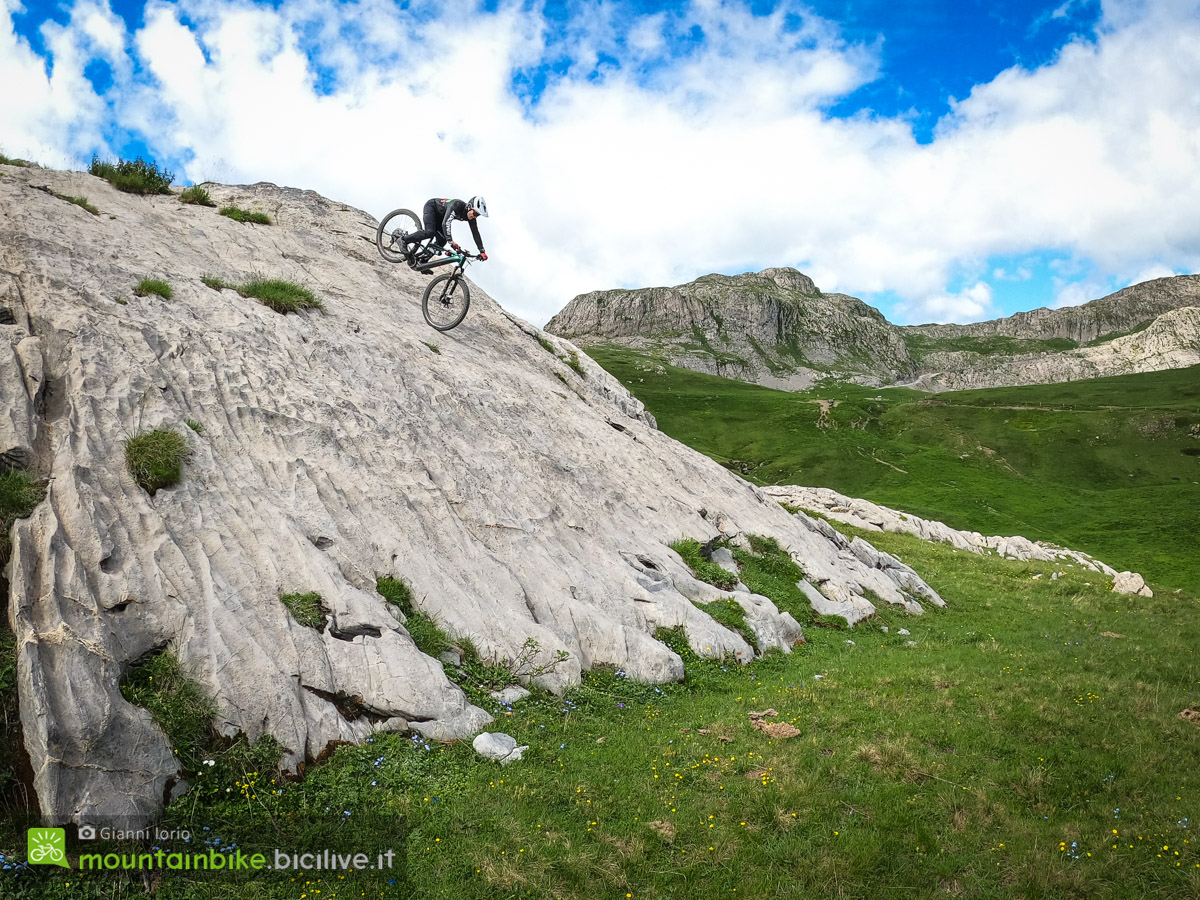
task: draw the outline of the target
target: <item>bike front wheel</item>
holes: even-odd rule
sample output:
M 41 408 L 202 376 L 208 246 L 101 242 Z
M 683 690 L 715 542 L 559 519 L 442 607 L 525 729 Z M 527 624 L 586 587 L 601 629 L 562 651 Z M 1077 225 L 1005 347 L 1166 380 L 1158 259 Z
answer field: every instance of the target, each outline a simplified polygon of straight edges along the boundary
M 389 262 L 406 262 L 403 239 L 406 235 L 423 229 L 422 221 L 413 211 L 406 209 L 398 209 L 391 212 L 381 220 L 377 229 L 376 240 L 377 247 L 382 257 Z
M 468 312 L 470 301 L 469 290 L 465 281 L 455 273 L 445 273 L 431 280 L 425 290 L 422 302 L 423 313 L 426 321 L 433 328 L 440 331 L 448 331 L 462 322 Z

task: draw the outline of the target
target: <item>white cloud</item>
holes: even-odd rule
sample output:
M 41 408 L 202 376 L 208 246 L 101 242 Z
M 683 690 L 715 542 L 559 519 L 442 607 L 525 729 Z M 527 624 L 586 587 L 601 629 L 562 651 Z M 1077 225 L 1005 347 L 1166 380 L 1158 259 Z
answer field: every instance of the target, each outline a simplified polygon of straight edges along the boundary
M 187 179 L 265 180 L 311 188 L 379 215 L 399 205 L 419 208 L 429 196 L 484 194 L 492 214 L 481 229 L 493 260 L 471 273 L 508 308 L 540 324 L 581 290 L 681 282 L 711 271 L 735 272 L 781 264 L 802 267 L 826 290 L 896 293 L 910 314 L 959 320 L 988 314 L 993 300 L 985 282 L 952 294 L 944 286 L 969 261 L 1055 250 L 1121 279 L 1158 264 L 1181 271 L 1200 269 L 1200 113 L 1193 86 L 1200 82 L 1200 18 L 1195 0 L 1107 3 L 1095 42 L 1078 39 L 1040 70 L 1008 69 L 955 105 L 928 145 L 917 145 L 905 120 L 866 116 L 833 120 L 824 106 L 878 76 L 880 47 L 846 44 L 835 25 L 798 7 L 755 18 L 736 0 L 695 0 L 686 8 L 630 19 L 627 7 L 582 3 L 564 28 L 511 1 L 486 14 L 466 0 L 415 0 L 403 9 L 385 0 L 286 0 L 273 7 L 222 0 L 150 1 L 141 30 L 130 36 L 102 0 L 79 0 L 66 27 L 47 26 L 55 74 L 11 32 L 11 0 L 0 0 L 0 83 L 22 85 L 0 95 L 0 144 L 10 153 L 83 155 L 113 135 L 112 122 L 140 131 L 156 155 L 179 161 Z M 100 99 L 82 75 L 90 58 L 109 59 L 116 84 Z M 532 110 L 514 87 L 514 72 L 533 78 L 540 72 L 548 83 Z M 705 39 L 682 54 L 678 37 L 696 29 Z
M 1081 305 L 1108 295 L 1113 292 L 1110 286 L 1104 283 L 1091 280 L 1086 280 L 1069 283 L 1064 283 L 1056 279 L 1056 293 L 1055 300 L 1050 304 L 1050 308 L 1057 309 L 1065 307 Z
M 1137 275 L 1128 280 L 1126 286 L 1140 283 L 1151 280 L 1185 274 L 1189 273 L 1159 264 L 1155 264 L 1138 271 Z
M 897 324 L 960 323 L 979 321 L 994 316 L 992 288 L 985 282 L 981 281 L 958 292 L 945 292 L 929 296 L 915 302 L 902 304 L 896 308 Z

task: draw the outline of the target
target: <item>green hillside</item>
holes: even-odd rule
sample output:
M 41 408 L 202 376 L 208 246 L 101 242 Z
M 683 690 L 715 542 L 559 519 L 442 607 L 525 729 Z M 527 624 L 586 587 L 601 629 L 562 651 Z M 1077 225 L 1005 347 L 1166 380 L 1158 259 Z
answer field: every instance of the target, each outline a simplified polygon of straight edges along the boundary
M 17 900 L 175 900 L 381 898 L 573 898 L 786 897 L 884 900 L 1052 898 L 1066 900 L 1191 900 L 1200 895 L 1200 856 L 1192 840 L 1200 777 L 1195 761 L 1200 729 L 1179 713 L 1200 708 L 1200 604 L 1168 595 L 1129 602 L 1079 569 L 977 556 L 905 535 L 871 534 L 873 543 L 915 567 L 949 602 L 917 618 L 889 608 L 857 628 L 809 627 L 806 643 L 787 656 L 775 651 L 747 666 L 696 659 L 677 632 L 659 632 L 686 660 L 683 684 L 641 685 L 601 667 L 561 698 L 540 691 L 509 708 L 487 697 L 472 676 L 446 668 L 529 751 L 506 768 L 477 756 L 468 741 L 437 743 L 393 733 L 337 748 L 301 781 L 279 780 L 271 770 L 279 745 L 255 746 L 197 734 L 176 684 L 140 678 L 136 695 L 172 738 L 194 788 L 169 807 L 163 829 L 190 829 L 200 849 L 236 845 L 247 853 L 337 847 L 355 851 L 398 845 L 401 862 L 387 872 L 167 872 L 147 895 L 140 873 L 25 865 L 26 833 L 0 815 L 0 896 Z M 146 845 L 100 842 L 78 852 L 147 853 Z M 758 730 L 750 712 L 766 719 L 795 729 L 791 737 Z M 738 551 L 743 576 L 759 590 L 753 561 Z
M 833 385 L 801 393 L 783 392 L 672 367 L 657 359 L 624 348 L 602 347 L 588 352 L 646 404 L 665 432 L 758 483 L 822 486 L 985 534 L 1019 534 L 1085 551 L 1117 568 L 1138 571 L 1159 588 L 1200 590 L 1200 553 L 1196 553 L 1200 518 L 1200 367 L 1061 384 L 930 394 L 906 390 Z

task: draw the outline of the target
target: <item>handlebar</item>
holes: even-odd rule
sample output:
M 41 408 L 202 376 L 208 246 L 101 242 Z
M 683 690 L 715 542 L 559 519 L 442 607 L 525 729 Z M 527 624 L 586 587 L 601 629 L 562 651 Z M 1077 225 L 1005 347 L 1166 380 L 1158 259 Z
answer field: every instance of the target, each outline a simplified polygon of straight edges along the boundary
M 474 254 L 464 249 L 457 250 L 443 250 L 447 257 L 460 257 L 464 259 L 477 260 L 483 259 L 483 254 Z

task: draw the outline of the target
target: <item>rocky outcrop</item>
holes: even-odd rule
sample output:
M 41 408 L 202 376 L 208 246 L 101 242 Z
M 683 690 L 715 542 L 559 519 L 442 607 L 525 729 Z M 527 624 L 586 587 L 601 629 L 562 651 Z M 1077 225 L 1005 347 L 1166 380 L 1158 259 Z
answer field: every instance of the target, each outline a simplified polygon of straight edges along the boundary
M 359 741 L 379 728 L 412 728 L 431 738 L 469 737 L 490 721 L 411 640 L 402 615 L 375 592 L 378 575 L 401 577 L 412 587 L 414 605 L 458 639 L 470 638 L 486 658 L 516 660 L 535 641 L 534 666 L 568 656 L 536 680 L 553 691 L 579 681 L 581 669 L 609 663 L 646 682 L 681 678 L 682 660 L 654 635 L 657 628 L 682 627 L 698 654 L 750 658 L 758 649 L 788 649 L 802 637 L 797 621 L 763 597 L 737 591 L 757 648 L 706 615 L 703 604 L 729 595 L 695 579 L 669 543 L 752 532 L 775 537 L 802 567 L 813 604 L 853 622 L 874 611 L 869 595 L 916 613 L 941 599 L 914 573 L 862 544 L 832 538 L 826 523 L 789 515 L 763 492 L 658 431 L 640 403 L 586 356 L 569 366 L 575 347 L 506 314 L 476 286 L 466 322 L 447 334 L 430 331 L 418 310 L 425 279 L 378 259 L 370 216 L 309 192 L 269 185 L 208 187 L 216 202 L 267 212 L 273 226 L 246 225 L 170 197 L 126 196 L 87 174 L 4 168 L 0 189 L 0 358 L 0 455 L 32 465 L 49 481 L 45 502 L 13 527 L 7 612 L 16 637 L 21 717 L 40 808 L 48 822 L 145 823 L 184 785 L 166 738 L 144 710 L 126 703 L 119 685 L 138 661 L 167 646 L 215 701 L 220 732 L 279 738 L 290 770 L 339 741 Z M 158 427 L 181 434 L 188 450 L 181 483 L 149 495 L 131 477 L 124 458 L 126 439 Z M 325 311 L 284 315 L 219 284 L 241 284 L 253 276 L 292 281 L 315 292 Z M 279 598 L 295 591 L 320 593 L 325 628 L 302 626 Z M 133 293 L 145 276 L 167 281 L 172 299 Z M 55 196 L 87 196 L 98 216 Z
M 778 501 L 800 509 L 818 512 L 827 518 L 866 530 L 910 534 L 927 541 L 947 543 L 957 548 L 978 554 L 990 552 L 1009 559 L 1060 562 L 1097 572 L 1113 579 L 1112 589 L 1119 593 L 1133 593 L 1149 597 L 1154 596 L 1139 573 L 1120 572 L 1087 554 L 1040 541 L 1032 541 L 1021 536 L 985 536 L 977 532 L 956 530 L 940 522 L 925 519 L 887 508 L 863 499 L 851 498 L 829 489 L 798 486 L 770 486 L 762 489 Z
M 901 335 L 877 310 L 846 294 L 823 294 L 808 277 L 791 268 L 771 268 L 755 274 L 733 276 L 709 275 L 677 287 L 593 292 L 576 297 L 546 325 L 546 330 L 586 345 L 611 343 L 663 352 L 674 365 L 779 388 L 803 389 L 831 371 L 873 384 L 916 374 Z
M 1200 307 L 1200 274 L 1155 279 L 1131 286 L 1115 293 L 1079 306 L 1055 309 L 1041 308 L 1000 319 L 962 325 L 934 324 L 904 327 L 903 331 L 944 339 L 1003 336 L 1024 340 L 1043 340 L 1064 339 L 1083 344 L 1105 336 L 1130 331 L 1168 312 L 1184 307 Z
M 823 294 L 808 277 L 791 269 L 768 269 L 761 273 L 732 276 L 710 275 L 679 287 L 597 292 L 577 296 L 546 327 L 583 345 L 610 343 L 646 351 L 677 366 L 781 389 L 804 390 L 825 376 L 875 386 L 896 385 L 931 391 L 1057 382 L 1190 366 L 1200 362 L 1200 336 L 1195 309 L 1200 307 L 1200 275 L 1151 280 L 1079 307 L 1036 310 L 993 321 L 963 325 L 894 326 L 861 300 L 838 294 Z
M 1034 353 L 1009 356 L 987 356 L 966 352 L 944 352 L 929 354 L 924 365 L 935 370 L 924 374 L 903 386 L 929 391 L 961 390 L 1005 385 L 1044 384 L 1187 367 L 1200 364 L 1200 307 L 1186 307 L 1166 311 L 1141 331 L 1093 346 L 1054 353 Z

